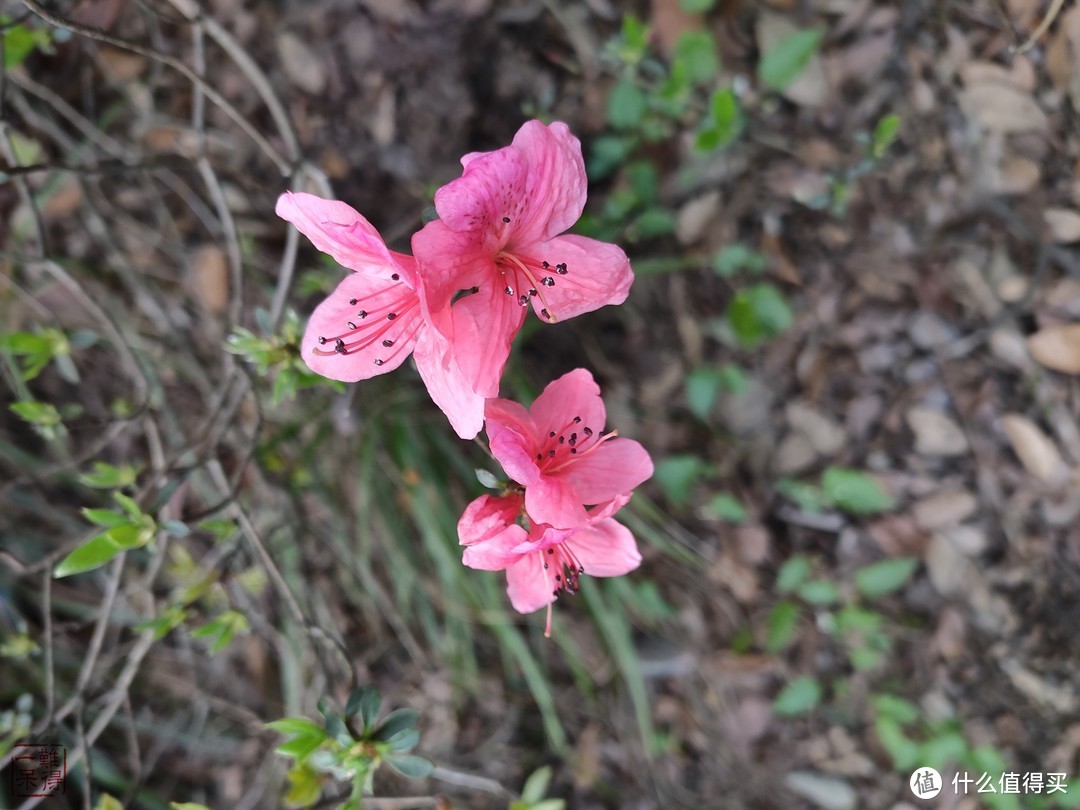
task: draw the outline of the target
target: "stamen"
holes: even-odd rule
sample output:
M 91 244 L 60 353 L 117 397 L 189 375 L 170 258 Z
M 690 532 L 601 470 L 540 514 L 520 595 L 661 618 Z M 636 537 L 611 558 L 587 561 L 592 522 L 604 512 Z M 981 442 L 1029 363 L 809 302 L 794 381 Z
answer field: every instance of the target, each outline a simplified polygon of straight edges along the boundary
M 374 365 L 379 366 L 383 365 L 384 360 L 378 359 L 374 359 Z
M 538 291 L 534 288 L 530 288 L 528 292 L 531 297 L 534 297 L 538 295 Z
M 552 287 L 556 283 L 553 277 L 548 276 L 541 279 L 541 283 L 545 286 Z
M 400 275 L 397 273 L 393 273 L 390 278 L 394 281 L 396 281 L 400 280 Z
M 508 224 L 511 222 L 511 218 L 503 215 L 502 220 L 503 222 Z
M 327 343 L 327 338 L 323 336 L 318 336 L 317 340 L 320 345 L 325 345 L 326 341 Z
M 388 348 L 393 346 L 394 342 L 392 339 L 385 339 L 381 342 L 383 346 Z
M 563 275 L 567 275 L 568 271 L 566 263 L 561 263 L 556 265 L 556 270 L 558 274 Z
M 394 320 L 397 316 L 396 312 L 391 312 L 387 314 L 387 320 Z
M 507 295 L 513 295 L 514 291 L 512 287 L 507 285 L 504 289 L 504 293 Z
M 355 298 L 350 298 L 349 301 L 350 306 L 355 306 L 357 303 L 357 299 Z

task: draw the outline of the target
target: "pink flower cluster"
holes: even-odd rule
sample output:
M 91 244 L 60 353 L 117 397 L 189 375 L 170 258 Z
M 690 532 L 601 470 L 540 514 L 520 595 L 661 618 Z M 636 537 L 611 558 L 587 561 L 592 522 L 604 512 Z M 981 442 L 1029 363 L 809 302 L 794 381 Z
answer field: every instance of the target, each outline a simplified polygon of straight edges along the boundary
M 652 463 L 642 445 L 603 431 L 605 414 L 598 387 L 587 370 L 578 369 L 549 384 L 530 410 L 497 396 L 512 342 L 530 309 L 549 324 L 625 300 L 634 277 L 626 254 L 617 246 L 564 232 L 580 218 L 586 198 L 586 178 L 580 143 L 565 124 L 528 121 L 506 148 L 463 156 L 463 175 L 435 192 L 437 218 L 412 236 L 412 256 L 390 250 L 370 222 L 346 204 L 299 193 L 285 193 L 275 211 L 351 272 L 313 313 L 301 344 L 303 358 L 313 372 L 350 383 L 396 369 L 411 354 L 430 395 L 462 439 L 474 438 L 486 424 L 491 450 L 513 482 L 502 497 L 483 496 L 468 506 L 458 526 L 466 566 L 507 571 L 510 602 L 523 613 L 549 605 L 560 591 L 574 592 L 581 574 L 618 576 L 641 563 L 633 536 L 611 516 L 629 499 L 631 490 L 652 475 Z

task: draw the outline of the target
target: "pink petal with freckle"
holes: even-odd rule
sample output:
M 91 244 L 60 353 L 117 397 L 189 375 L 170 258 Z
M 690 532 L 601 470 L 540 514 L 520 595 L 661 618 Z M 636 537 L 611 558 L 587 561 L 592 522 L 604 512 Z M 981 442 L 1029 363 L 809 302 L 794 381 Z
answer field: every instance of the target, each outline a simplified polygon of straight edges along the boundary
M 554 602 L 556 598 L 550 581 L 543 568 L 543 560 L 539 554 L 527 554 L 506 568 L 507 580 L 507 594 L 514 609 L 520 613 L 530 613 Z
M 350 273 L 314 311 L 307 325 L 301 344 L 301 357 L 311 370 L 330 379 L 352 382 L 370 378 L 397 368 L 410 354 L 424 323 L 422 312 L 415 292 L 402 283 L 362 273 Z M 335 351 L 338 338 L 345 351 L 344 355 Z M 384 345 L 384 341 L 391 341 L 391 346 Z
M 310 194 L 287 192 L 279 197 L 275 210 L 278 216 L 291 223 L 321 251 L 330 255 L 341 265 L 352 270 L 370 275 L 388 278 L 397 272 L 408 285 L 414 286 L 413 274 L 415 266 L 410 257 L 389 250 L 375 228 L 360 214 L 343 202 L 323 199 Z
M 631 439 L 616 438 L 606 442 L 591 453 L 586 454 L 564 469 L 554 474 L 556 478 L 566 483 L 585 504 L 597 504 L 606 502 L 622 493 L 630 492 L 653 475 L 654 468 L 649 454 L 641 444 Z
M 583 528 L 566 541 L 567 546 L 580 563 L 586 575 L 591 576 L 608 577 L 625 575 L 639 567 L 642 560 L 632 533 L 625 526 L 613 519 L 607 519 L 595 525 Z
M 551 273 L 554 284 L 544 290 L 544 300 L 533 298 L 533 309 L 542 320 L 547 320 L 540 311 L 545 308 L 563 320 L 596 310 L 604 306 L 621 304 L 627 299 L 634 278 L 630 263 L 624 251 L 616 245 L 575 235 L 557 237 L 531 247 L 530 252 L 539 255 L 554 257 L 566 264 L 567 274 Z

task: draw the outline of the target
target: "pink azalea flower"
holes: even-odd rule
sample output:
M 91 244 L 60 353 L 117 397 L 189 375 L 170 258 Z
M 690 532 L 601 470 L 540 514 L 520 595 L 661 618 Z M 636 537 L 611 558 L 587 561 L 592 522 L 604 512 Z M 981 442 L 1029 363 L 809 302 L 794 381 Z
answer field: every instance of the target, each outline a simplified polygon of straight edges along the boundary
M 571 528 L 559 529 L 534 522 L 528 531 L 515 522 L 523 506 L 522 495 L 513 494 L 502 497 L 482 496 L 468 506 L 458 524 L 459 540 L 465 547 L 463 558 L 464 565 L 481 570 L 505 570 L 507 574 L 507 593 L 515 610 L 524 614 L 548 606 L 545 635 L 551 636 L 551 606 L 561 592 L 576 593 L 581 575 L 606 577 L 623 575 L 637 568 L 642 561 L 633 536 L 627 528 L 612 518 L 613 514 L 629 500 L 629 494 L 620 495 L 608 503 L 590 510 L 581 524 Z
M 514 338 L 530 305 L 546 323 L 568 318 L 625 300 L 634 277 L 625 253 L 618 246 L 575 235 L 560 235 L 579 219 L 586 199 L 586 178 L 580 144 L 565 124 L 557 122 L 547 126 L 536 120 L 524 123 L 508 147 L 485 153 L 472 153 L 462 157 L 463 175 L 435 192 L 435 206 L 439 216 L 412 237 L 413 251 L 424 278 L 423 292 L 437 336 L 440 369 L 461 376 L 480 398 L 498 397 L 499 380 Z M 458 413 L 458 419 L 475 421 L 477 413 Z
M 332 256 L 340 264 L 353 270 L 314 311 L 301 342 L 302 358 L 313 371 L 328 378 L 349 382 L 363 380 L 398 368 L 411 353 L 434 401 L 446 412 L 462 438 L 473 438 L 481 429 L 483 401 L 464 380 L 453 363 L 439 363 L 440 356 L 427 324 L 414 258 L 388 249 L 375 228 L 356 211 L 344 203 L 301 193 L 284 193 L 277 202 L 276 213 L 297 227 L 318 249 Z
M 617 431 L 603 432 L 606 414 L 599 388 L 588 370 L 576 369 L 551 382 L 528 410 L 518 403 L 503 399 L 488 400 L 486 408 L 486 427 L 492 452 L 509 477 L 524 487 L 524 509 L 532 521 L 560 528 L 581 526 L 587 519 L 585 505 L 604 504 L 633 489 L 652 475 L 653 466 L 648 452 L 636 441 L 617 437 Z

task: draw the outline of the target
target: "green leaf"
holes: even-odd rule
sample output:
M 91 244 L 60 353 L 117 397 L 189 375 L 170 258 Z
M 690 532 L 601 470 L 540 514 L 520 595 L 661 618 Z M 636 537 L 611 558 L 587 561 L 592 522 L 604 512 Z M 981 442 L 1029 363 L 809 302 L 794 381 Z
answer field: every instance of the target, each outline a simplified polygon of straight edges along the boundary
M 309 735 L 303 735 L 290 738 L 275 748 L 275 752 L 282 756 L 294 758 L 299 761 L 305 759 L 325 742 L 325 737 L 317 737 Z
M 390 751 L 395 752 L 404 752 L 412 749 L 419 743 L 420 737 L 419 731 L 415 728 L 411 728 L 402 730 L 385 741 Z
M 793 314 L 785 298 L 775 286 L 770 283 L 760 283 L 740 290 L 729 304 L 727 315 L 735 337 L 742 346 L 752 348 L 786 330 L 793 323 Z
M 834 583 L 824 580 L 812 580 L 801 585 L 797 591 L 799 597 L 809 604 L 822 606 L 835 604 L 839 602 L 840 598 L 839 590 Z
M 144 515 L 141 509 L 135 501 L 130 497 L 120 492 L 114 492 L 113 496 L 116 501 L 130 518 L 132 522 L 140 522 Z
M 655 477 L 668 500 L 677 507 L 681 507 L 688 500 L 691 489 L 703 471 L 703 463 L 701 459 L 692 455 L 675 455 L 663 459 L 655 467 Z
M 709 107 L 712 120 L 712 128 L 716 133 L 717 143 L 714 148 L 724 147 L 737 138 L 742 131 L 744 124 L 744 116 L 737 97 L 731 88 L 723 88 L 715 91 L 711 97 Z
M 146 630 L 153 630 L 153 640 L 159 640 L 181 624 L 187 616 L 187 612 L 182 607 L 174 606 L 166 609 L 158 616 L 153 619 L 135 625 L 134 629 L 138 632 L 142 632 Z
M 590 179 L 596 181 L 607 177 L 627 159 L 634 147 L 634 139 L 619 135 L 605 135 L 593 140 L 590 150 L 588 165 L 588 174 Z
M 419 756 L 407 754 L 401 754 L 386 757 L 385 762 L 402 775 L 413 778 L 423 778 L 429 775 L 434 769 L 434 764 L 429 760 Z
M 815 678 L 808 676 L 801 676 L 789 683 L 777 696 L 773 703 L 773 709 L 779 716 L 793 716 L 809 712 L 819 704 L 822 696 L 821 686 Z
M 712 266 L 715 272 L 723 277 L 730 277 L 742 270 L 746 270 L 752 273 L 761 273 L 766 267 L 766 259 L 762 254 L 740 243 L 737 243 L 723 247 L 716 255 L 713 260 Z
M 700 368 L 690 372 L 687 376 L 685 384 L 685 394 L 690 411 L 701 420 L 706 420 L 714 406 L 723 383 L 723 373 L 717 368 Z
M 487 470 L 482 468 L 475 468 L 475 474 L 476 478 L 479 483 L 486 488 L 491 489 L 500 489 L 500 484 L 498 479 L 494 474 Z
M 387 741 L 396 734 L 403 730 L 416 727 L 419 719 L 419 714 L 415 709 L 407 708 L 401 708 L 393 711 L 387 717 L 372 733 L 372 738 L 379 741 Z
M 608 98 L 607 107 L 607 118 L 610 124 L 617 129 L 632 129 L 640 123 L 645 114 L 647 107 L 646 97 L 639 87 L 633 82 L 627 79 L 623 79 L 615 85 Z
M 108 794 L 102 793 L 94 806 L 94 810 L 124 810 L 123 804 L 116 798 Z M 174 803 L 171 807 L 177 807 Z
M 824 33 L 822 29 L 795 30 L 765 53 L 758 66 L 758 74 L 761 81 L 773 90 L 782 91 L 786 90 L 804 70 L 820 46 Z
M 745 508 L 734 496 L 726 492 L 721 492 L 714 495 L 702 508 L 704 516 L 735 524 L 744 524 L 747 519 L 747 513 Z
M 891 114 L 883 117 L 878 121 L 873 134 L 871 150 L 872 157 L 876 160 L 882 158 L 897 136 L 901 120 L 897 114 Z
M 675 63 L 682 66 L 691 82 L 700 83 L 707 82 L 715 76 L 720 66 L 714 39 L 707 30 L 690 30 L 683 33 L 677 41 L 674 52 Z
M 532 805 L 528 810 L 565 810 L 565 800 L 556 798 L 554 799 L 547 799 Z
M 377 688 L 371 685 L 366 685 L 353 691 L 348 700 L 345 711 L 346 716 L 359 716 L 365 735 L 373 729 L 377 720 L 382 698 Z M 478 478 L 481 471 L 477 470 Z
M 650 33 L 649 27 L 632 14 L 628 14 L 623 17 L 620 40 L 619 56 L 622 61 L 629 65 L 635 64 L 643 58 L 648 49 Z
M 543 766 L 532 773 L 526 781 L 522 789 L 521 800 L 527 804 L 531 805 L 537 803 L 545 797 L 552 775 L 552 769 L 548 766 Z
M 324 727 L 306 718 L 300 717 L 289 717 L 266 723 L 266 727 L 285 735 L 294 736 L 314 736 L 322 739 L 326 737 L 326 731 Z
M 842 510 L 854 514 L 875 514 L 893 508 L 895 502 L 881 487 L 875 479 L 866 473 L 853 469 L 838 467 L 829 467 L 823 474 L 821 480 L 822 489 L 827 497 Z
M 810 560 L 804 555 L 798 554 L 791 557 L 784 562 L 777 574 L 776 586 L 778 593 L 788 593 L 796 589 L 809 577 L 811 570 Z
M 793 602 L 784 600 L 776 604 L 768 617 L 765 649 L 771 653 L 777 653 L 786 648 L 793 638 L 798 623 L 800 611 L 798 605 Z
M 4 16 L 0 22 L 5 25 L 10 25 L 3 31 L 4 69 L 9 70 L 23 63 L 35 48 L 47 49 L 50 44 L 50 36 L 48 31 L 43 29 L 31 29 L 22 24 L 12 25 L 10 19 Z
M 93 488 L 104 489 L 116 489 L 128 486 L 134 483 L 139 469 L 132 465 L 123 465 L 119 467 L 100 461 L 95 461 L 93 471 L 79 476 L 80 483 Z
M 628 228 L 628 238 L 634 241 L 659 237 L 673 232 L 675 228 L 675 218 L 672 212 L 666 208 L 657 206 L 649 208 L 637 215 Z
M 714 7 L 716 0 L 679 0 L 679 4 L 683 10 L 689 13 L 704 13 L 709 11 Z
M 918 560 L 914 558 L 893 558 L 876 562 L 855 572 L 854 579 L 855 585 L 863 596 L 870 598 L 880 597 L 901 589 L 908 582 L 918 565 Z
M 53 578 L 59 578 L 96 569 L 121 553 L 124 549 L 110 538 L 108 531 L 95 536 L 76 548 L 59 563 L 53 573 Z
M 290 786 L 284 797 L 286 805 L 290 807 L 307 807 L 315 803 L 321 794 L 323 778 L 315 769 L 304 763 L 289 770 L 287 776 Z
M 913 723 L 919 718 L 920 714 L 918 707 L 908 700 L 889 694 L 875 695 L 871 702 L 878 714 L 889 717 L 902 725 L 907 725 Z M 932 760 L 936 763 L 940 760 Z
M 955 731 L 950 731 L 933 737 L 922 744 L 919 756 L 919 762 L 950 764 L 960 764 L 968 751 L 968 744 L 962 735 Z
M 130 524 L 130 520 L 127 516 L 108 509 L 83 508 L 82 513 L 91 523 L 107 528 L 113 528 L 122 525 Z
M 816 486 L 786 478 L 782 478 L 776 482 L 776 492 L 790 500 L 803 510 L 809 512 L 820 512 L 828 501 L 823 491 Z
M 25 421 L 38 426 L 49 427 L 61 424 L 61 416 L 57 408 L 50 403 L 45 403 L 32 400 L 24 400 L 10 404 L 9 409 Z
M 892 759 L 894 769 L 903 772 L 908 772 L 919 764 L 918 759 L 920 751 L 920 746 L 906 735 L 898 723 L 890 717 L 879 715 L 874 724 L 875 731 L 882 746 L 889 754 Z
M 171 810 L 209 810 L 211 809 L 199 803 L 191 802 L 170 802 L 169 806 Z

